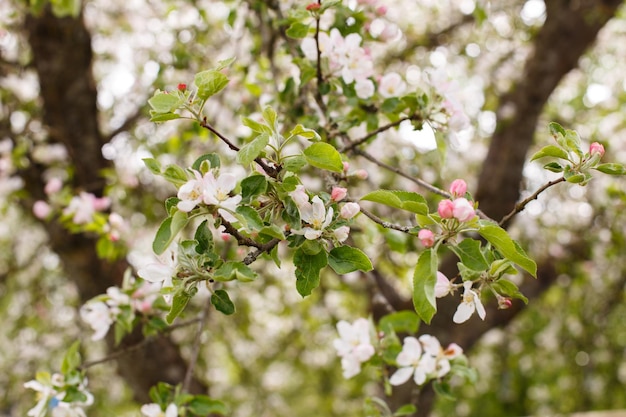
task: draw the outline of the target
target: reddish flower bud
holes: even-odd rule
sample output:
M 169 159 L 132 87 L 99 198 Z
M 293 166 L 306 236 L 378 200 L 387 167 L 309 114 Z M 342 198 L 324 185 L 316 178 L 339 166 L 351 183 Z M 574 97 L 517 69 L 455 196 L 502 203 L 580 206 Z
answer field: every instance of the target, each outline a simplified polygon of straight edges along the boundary
M 512 301 L 510 298 L 504 297 L 498 297 L 498 308 L 501 309 L 507 309 L 511 307 L 512 305 Z
M 182 92 L 186 91 L 187 87 L 188 86 L 184 83 L 179 83 L 177 87 L 178 90 Z
M 421 241 L 422 245 L 428 248 L 432 247 L 434 245 L 435 241 L 433 232 L 427 229 L 421 229 L 418 234 L 418 239 Z
M 465 181 L 461 179 L 455 179 L 451 184 L 449 189 L 450 193 L 454 196 L 460 197 L 464 196 L 467 190 L 467 185 Z
M 448 199 L 447 199 L 440 201 L 438 205 L 438 213 L 442 219 L 449 219 L 454 217 L 453 211 L 454 209 L 454 205 L 452 201 Z
M 347 193 L 347 189 L 342 187 L 335 186 L 332 188 L 331 195 L 331 199 L 334 201 L 340 201 L 346 197 Z
M 601 144 L 597 142 L 593 142 L 590 146 L 589 152 L 591 155 L 598 154 L 599 154 L 601 158 L 604 155 L 605 151 L 604 146 Z
M 321 7 L 322 6 L 318 3 L 314 2 L 306 6 L 306 10 L 311 12 L 318 11 Z

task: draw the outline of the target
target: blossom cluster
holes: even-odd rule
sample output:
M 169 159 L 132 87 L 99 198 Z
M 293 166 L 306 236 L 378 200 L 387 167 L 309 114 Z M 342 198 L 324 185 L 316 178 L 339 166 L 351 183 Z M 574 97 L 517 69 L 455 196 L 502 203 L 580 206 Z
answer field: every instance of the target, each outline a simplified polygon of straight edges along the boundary
M 391 364 L 398 368 L 390 378 L 389 383 L 395 386 L 403 384 L 412 377 L 416 385 L 422 385 L 432 379 L 441 379 L 451 371 L 451 362 L 455 359 L 461 357 L 463 353 L 462 348 L 454 343 L 443 349 L 438 339 L 431 335 L 423 335 L 418 338 L 411 336 L 405 338 L 401 350 Z M 338 322 L 337 327 L 339 338 L 334 340 L 333 344 L 340 358 L 344 377 L 350 378 L 360 373 L 362 364 L 366 363 L 377 353 L 372 341 L 372 326 L 366 318 L 360 318 L 351 323 L 342 320 Z
M 141 412 L 143 416 L 148 417 L 178 417 L 178 408 L 175 403 L 170 403 L 165 410 L 162 410 L 161 405 L 154 403 L 149 404 L 144 404 L 141 408 Z
M 334 216 L 334 211 L 333 207 L 327 207 L 320 197 L 316 195 L 309 201 L 309 196 L 304 186 L 299 185 L 289 195 L 295 203 L 298 209 L 301 219 L 307 225 L 300 229 L 292 230 L 292 233 L 302 235 L 309 240 L 316 240 L 323 236 L 326 229 L 333 224 Z M 352 202 L 347 202 L 340 208 L 338 219 L 349 220 L 359 213 L 360 209 L 359 204 Z M 332 236 L 340 243 L 345 241 L 348 237 L 350 230 L 349 226 L 345 225 L 341 225 L 331 230 Z M 341 187 L 334 187 L 331 193 L 331 201 L 339 201 L 346 197 L 347 190 Z
M 35 406 L 27 412 L 27 416 L 32 417 L 43 417 L 49 412 L 52 417 L 87 417 L 83 409 L 93 404 L 94 397 L 86 388 L 87 384 L 87 378 L 77 378 L 73 377 L 69 378 L 62 374 L 56 373 L 50 376 L 48 373 L 38 373 L 37 378 L 25 383 L 24 387 L 36 391 L 38 400 Z
M 236 209 L 242 198 L 240 195 L 230 196 L 237 183 L 236 177 L 232 174 L 228 173 L 224 173 L 216 177 L 212 171 L 208 171 L 203 175 L 197 171 L 193 171 L 194 178 L 189 180 L 179 188 L 177 197 L 181 200 L 177 206 L 179 210 L 186 212 L 190 212 L 199 204 L 204 204 L 218 207 L 219 214 L 227 221 L 232 222 L 237 220 L 232 214 Z
M 109 287 L 104 295 L 97 296 L 86 303 L 80 308 L 80 314 L 81 318 L 94 332 L 91 338 L 94 341 L 103 339 L 108 332 L 111 325 L 117 321 L 132 322 L 137 314 L 147 315 L 154 312 L 154 302 L 159 298 L 159 288 L 150 282 L 144 281 L 125 289 L 121 289 L 117 287 Z

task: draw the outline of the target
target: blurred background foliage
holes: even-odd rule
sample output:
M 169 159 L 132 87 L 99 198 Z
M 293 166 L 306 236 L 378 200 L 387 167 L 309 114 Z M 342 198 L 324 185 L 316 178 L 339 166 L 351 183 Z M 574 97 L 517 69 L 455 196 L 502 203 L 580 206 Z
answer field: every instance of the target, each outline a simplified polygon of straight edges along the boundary
M 155 156 L 163 163 L 190 164 L 200 153 L 221 152 L 223 163 L 235 157 L 193 123 L 170 123 L 159 126 L 147 122 L 146 102 L 155 89 L 174 89 L 179 82 L 191 83 L 193 74 L 235 54 L 230 86 L 207 106 L 207 112 L 221 131 L 243 143 L 250 132 L 241 128 L 240 117 L 258 113 L 264 104 L 271 103 L 289 127 L 297 120 L 313 128 L 318 119 L 292 86 L 299 76 L 289 54 L 299 55 L 297 40 L 283 38 L 284 20 L 291 10 L 306 7 L 307 1 L 119 0 L 85 0 L 83 15 L 91 35 L 101 131 L 110 139 L 101 152 L 113 164 L 106 173 L 107 193 L 130 226 L 126 237 L 131 265 L 148 256 L 153 230 L 164 215 L 163 200 L 176 190 L 144 169 L 141 157 Z M 625 220 L 626 186 L 623 179 L 598 176 L 585 188 L 570 184 L 550 189 L 518 216 L 510 229 L 539 263 L 550 259 L 557 276 L 555 283 L 503 328 L 490 329 L 467 354 L 480 375 L 476 386 L 457 386 L 458 400 L 440 399 L 434 409 L 435 415 L 482 416 L 543 415 L 591 410 L 626 408 L 626 302 Z M 393 70 L 404 75 L 412 88 L 423 86 L 424 68 L 443 68 L 459 86 L 463 104 L 473 127 L 455 135 L 436 134 L 437 149 L 397 130 L 379 135 L 368 150 L 391 164 L 443 188 L 454 178 L 462 177 L 474 188 L 494 130 L 501 97 L 522 74 L 523 64 L 532 52 L 532 41 L 546 18 L 542 0 L 463 1 L 405 0 L 362 2 L 346 0 L 336 13 L 325 14 L 323 23 L 343 25 L 362 34 L 381 74 Z M 80 322 L 76 309 L 82 303 L 58 256 L 49 248 L 47 232 L 31 217 L 19 172 L 31 164 L 46 164 L 48 176 L 72 177 L 72 169 L 61 151 L 48 142 L 24 19 L 30 6 L 19 0 L 0 3 L 0 312 L 0 415 L 23 416 L 34 400 L 21 386 L 39 370 L 58 369 L 65 348 L 76 338 L 83 340 L 86 358 L 93 359 L 106 355 L 104 345 L 88 341 L 89 330 Z M 231 405 L 234 416 L 319 416 L 360 415 L 365 395 L 381 395 L 371 369 L 351 380 L 343 380 L 332 345 L 336 321 L 369 315 L 376 298 L 375 284 L 366 275 L 324 276 L 320 288 L 303 301 L 297 293 L 289 264 L 279 269 L 267 264 L 253 266 L 264 278 L 230 292 L 239 311 L 232 317 L 211 313 L 197 375 L 211 387 L 211 395 Z M 623 9 L 606 25 L 594 45 L 554 91 L 538 123 L 534 150 L 549 143 L 548 120 L 579 131 L 587 142 L 598 140 L 607 147 L 606 160 L 626 162 L 626 85 L 624 74 L 626 18 Z M 359 242 L 400 293 L 409 294 L 408 282 L 417 256 L 416 243 L 403 235 L 361 220 Z M 96 403 L 87 413 L 92 417 L 139 415 L 131 391 L 110 364 L 95 367 L 88 372 Z M 415 189 L 413 184 L 356 157 L 351 166 L 369 171 L 368 181 L 352 184 L 351 195 L 357 196 L 372 186 Z M 526 165 L 521 195 L 528 195 L 553 177 L 536 163 Z M 373 17 L 398 26 L 401 35 L 383 42 L 368 31 Z M 193 326 L 172 333 L 184 357 L 188 355 L 195 330 Z M 191 317 L 207 299 L 198 298 L 186 316 Z M 411 218 L 391 217 L 395 222 L 408 222 Z M 225 250 L 236 250 L 232 243 L 224 242 Z

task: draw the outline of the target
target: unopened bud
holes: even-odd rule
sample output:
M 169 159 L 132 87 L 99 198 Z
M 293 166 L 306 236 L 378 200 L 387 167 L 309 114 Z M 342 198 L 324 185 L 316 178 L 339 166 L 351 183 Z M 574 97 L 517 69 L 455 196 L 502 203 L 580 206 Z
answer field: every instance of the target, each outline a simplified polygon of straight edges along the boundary
M 334 186 L 332 189 L 331 194 L 331 199 L 336 202 L 343 200 L 346 196 L 347 194 L 347 190 L 346 188 Z
M 179 83 L 177 87 L 178 90 L 182 92 L 186 91 L 187 87 L 188 86 L 184 83 Z
M 319 3 L 314 2 L 312 3 L 311 3 L 306 6 L 306 10 L 309 11 L 314 12 L 319 10 L 321 6 Z
M 597 142 L 593 142 L 590 146 L 589 152 L 591 155 L 598 154 L 599 154 L 601 158 L 604 155 L 605 151 L 604 146 L 601 144 Z
M 455 179 L 451 184 L 449 190 L 452 195 L 457 197 L 461 197 L 465 195 L 467 190 L 467 185 L 465 181 L 461 179 Z
M 511 307 L 512 305 L 512 300 L 510 299 L 511 298 L 499 296 L 501 297 L 498 297 L 498 308 L 501 309 L 507 309 Z

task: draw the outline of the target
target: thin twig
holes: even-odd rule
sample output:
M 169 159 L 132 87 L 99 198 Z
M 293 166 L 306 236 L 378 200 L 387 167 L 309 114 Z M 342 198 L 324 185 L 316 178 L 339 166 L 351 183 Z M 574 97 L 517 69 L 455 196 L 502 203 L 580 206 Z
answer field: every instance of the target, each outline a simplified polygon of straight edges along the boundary
M 240 148 L 237 146 L 230 140 L 218 131 L 205 119 L 200 122 L 200 126 L 208 130 L 214 134 L 220 139 L 232 150 L 239 153 Z M 258 157 L 253 160 L 264 170 L 265 173 L 273 178 L 277 178 L 280 169 L 275 167 L 270 166 L 264 161 L 259 157 Z
M 502 218 L 498 223 L 501 226 L 508 222 L 510 219 L 518 213 L 524 210 L 525 206 L 535 199 L 537 199 L 540 194 L 547 189 L 561 182 L 565 181 L 564 176 L 556 180 L 550 181 L 542 186 L 530 196 L 524 200 L 516 204 L 513 210 Z
M 267 252 L 268 254 L 279 242 L 280 244 L 281 240 L 277 238 L 275 238 L 270 241 L 264 244 L 258 246 L 256 250 L 251 252 L 244 258 L 243 262 L 245 265 L 249 265 L 255 261 L 260 255 Z
M 354 150 L 358 146 L 366 142 L 370 139 L 383 132 L 399 125 L 403 122 L 408 120 L 412 120 L 415 118 L 411 116 L 406 116 L 396 121 L 380 127 L 371 132 L 368 133 L 363 137 L 354 141 L 347 146 L 340 150 L 340 152 L 349 152 Z
M 200 319 L 198 323 L 198 327 L 193 344 L 191 357 L 189 363 L 185 376 L 182 388 L 182 392 L 188 392 L 190 386 L 193 378 L 194 370 L 196 366 L 199 355 L 202 342 L 201 338 L 203 330 L 206 325 L 208 318 L 209 314 L 210 302 L 206 302 L 204 307 L 202 311 Z
M 387 229 L 391 229 L 400 231 L 409 234 L 412 227 L 404 226 L 399 225 L 385 221 L 375 215 L 362 207 L 361 207 L 360 211 L 366 216 L 376 223 Z
M 319 38 L 320 28 L 320 17 L 316 15 L 316 25 L 314 39 L 315 37 L 317 60 L 316 65 L 317 87 L 315 94 L 315 99 L 318 104 L 324 115 L 328 112 L 322 96 L 320 89 L 323 83 L 323 76 L 321 62 L 321 51 Z M 321 0 L 318 0 L 318 4 L 322 5 L 321 4 Z
M 201 320 L 201 317 L 199 317 L 173 325 L 162 331 L 162 333 L 156 336 L 147 337 L 135 344 L 126 347 L 99 359 L 84 362 L 78 369 L 85 370 L 93 366 L 114 360 L 129 353 L 137 350 L 160 337 L 177 329 L 191 325 Z

